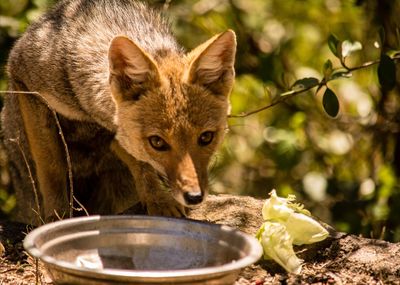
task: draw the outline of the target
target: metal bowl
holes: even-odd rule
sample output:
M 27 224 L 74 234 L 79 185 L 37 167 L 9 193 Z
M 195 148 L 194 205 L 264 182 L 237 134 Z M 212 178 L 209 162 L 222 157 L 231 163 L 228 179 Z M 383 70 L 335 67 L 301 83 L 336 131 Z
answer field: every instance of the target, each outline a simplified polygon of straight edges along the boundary
M 42 260 L 55 284 L 83 284 L 88 285 L 97 284 L 233 284 L 241 269 L 255 262 L 261 257 L 262 248 L 256 239 L 230 227 L 191 220 L 161 217 L 139 216 L 92 216 L 69 219 L 52 223 L 39 227 L 28 234 L 24 241 L 24 247 L 32 256 Z

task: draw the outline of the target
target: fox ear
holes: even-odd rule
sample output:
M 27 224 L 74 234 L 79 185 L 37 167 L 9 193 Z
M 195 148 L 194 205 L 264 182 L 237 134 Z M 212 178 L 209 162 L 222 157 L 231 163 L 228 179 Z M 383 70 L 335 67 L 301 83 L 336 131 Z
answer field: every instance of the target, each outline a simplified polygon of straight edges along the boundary
M 215 36 L 195 49 L 188 55 L 191 60 L 187 79 L 190 84 L 199 84 L 211 90 L 214 94 L 227 96 L 230 92 L 232 88 L 234 79 L 234 64 L 236 52 L 236 38 L 235 33 L 231 30 L 230 30 Z
M 142 92 L 152 84 L 152 86 L 159 84 L 159 75 L 157 66 L 151 57 L 136 44 L 128 38 L 123 36 L 117 36 L 111 42 L 108 55 L 109 63 L 111 92 L 118 103 L 119 102 L 125 100 L 138 100 Z

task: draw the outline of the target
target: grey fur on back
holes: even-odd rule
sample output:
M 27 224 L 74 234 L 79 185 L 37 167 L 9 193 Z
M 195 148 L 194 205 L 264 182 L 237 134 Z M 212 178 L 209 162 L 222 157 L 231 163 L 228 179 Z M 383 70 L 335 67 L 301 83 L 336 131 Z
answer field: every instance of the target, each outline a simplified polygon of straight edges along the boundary
M 39 92 L 57 112 L 61 123 L 71 156 L 73 169 L 75 194 L 81 202 L 91 201 L 99 207 L 88 210 L 92 213 L 107 214 L 114 210 L 107 208 L 110 200 L 119 199 L 131 206 L 136 197 L 132 177 L 126 166 L 108 149 L 114 136 L 116 128 L 114 121 L 115 104 L 112 100 L 108 83 L 109 72 L 108 59 L 109 44 L 115 36 L 124 35 L 135 41 L 147 52 L 155 57 L 168 53 L 184 53 L 170 33 L 168 23 L 157 13 L 141 2 L 133 0 L 66 0 L 60 2 L 31 26 L 17 42 L 10 54 L 8 63 L 9 83 L 10 90 Z M 19 206 L 17 220 L 29 223 L 37 218 L 33 211 L 36 207 L 32 185 L 22 151 L 25 155 L 35 181 L 35 165 L 31 157 L 16 96 L 10 94 L 5 97 L 5 106 L 2 112 L 2 125 L 5 145 L 10 159 L 10 171 Z M 47 118 L 48 127 L 55 128 L 54 118 L 50 111 L 39 108 L 41 115 Z M 40 100 L 34 95 L 27 95 L 40 106 Z
M 141 46 L 145 51 L 154 56 L 167 52 L 182 53 L 183 51 L 176 42 L 169 29 L 169 25 L 158 12 L 151 9 L 141 2 L 133 0 L 68 0 L 60 2 L 37 22 L 31 26 L 17 43 L 10 55 L 8 69 L 11 78 L 24 84 L 28 90 L 40 92 L 59 113 L 68 118 L 98 123 L 113 133 L 116 127 L 113 122 L 115 107 L 111 97 L 108 82 L 109 71 L 107 54 L 110 42 L 115 36 L 125 35 Z

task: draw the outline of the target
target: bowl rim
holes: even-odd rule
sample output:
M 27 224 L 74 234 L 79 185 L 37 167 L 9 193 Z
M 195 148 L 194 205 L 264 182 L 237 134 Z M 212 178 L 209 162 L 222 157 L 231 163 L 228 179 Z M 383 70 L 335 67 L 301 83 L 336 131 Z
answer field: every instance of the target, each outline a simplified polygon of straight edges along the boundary
M 55 268 L 61 271 L 70 273 L 80 276 L 84 275 L 93 278 L 103 278 L 112 277 L 114 281 L 117 279 L 138 278 L 161 279 L 165 280 L 169 278 L 200 277 L 205 275 L 210 276 L 218 276 L 227 274 L 233 271 L 239 270 L 256 262 L 261 258 L 263 251 L 261 246 L 256 238 L 237 229 L 223 224 L 214 224 L 204 221 L 195 220 L 186 218 L 180 218 L 156 216 L 136 215 L 91 215 L 93 216 L 76 217 L 50 223 L 41 226 L 28 233 L 23 242 L 24 249 L 33 257 L 42 260 L 47 266 Z M 229 231 L 242 237 L 249 246 L 249 253 L 245 256 L 235 261 L 217 266 L 197 268 L 172 270 L 138 270 L 116 269 L 94 269 L 79 267 L 69 262 L 61 261 L 43 253 L 35 244 L 36 239 L 48 231 L 55 228 L 76 224 L 95 222 L 101 219 L 112 220 L 128 219 L 145 220 L 161 220 L 179 222 L 185 221 L 185 222 L 201 224 L 205 226 L 218 228 L 223 231 Z

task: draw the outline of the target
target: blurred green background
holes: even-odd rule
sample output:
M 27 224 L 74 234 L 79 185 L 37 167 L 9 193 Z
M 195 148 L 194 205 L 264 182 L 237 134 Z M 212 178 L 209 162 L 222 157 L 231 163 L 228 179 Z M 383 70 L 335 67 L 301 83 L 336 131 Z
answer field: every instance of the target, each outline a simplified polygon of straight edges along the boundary
M 280 195 L 294 194 L 316 215 L 339 230 L 394 241 L 400 241 L 400 201 L 399 176 L 400 172 L 399 99 L 399 71 L 395 88 L 389 92 L 379 86 L 376 66 L 354 72 L 352 78 L 336 80 L 327 84 L 339 98 L 341 108 L 338 118 L 333 119 L 326 115 L 321 104 L 321 92 L 315 93 L 315 89 L 292 98 L 270 109 L 245 118 L 230 118 L 229 130 L 223 147 L 213 162 L 212 188 L 215 193 L 231 193 L 252 196 L 265 199 L 274 187 Z M 329 58 L 335 66 L 340 67 L 340 62 L 329 50 L 327 40 L 331 32 L 342 40 L 357 41 L 363 44 L 363 49 L 352 54 L 345 62 L 352 67 L 369 61 L 379 59 L 381 51 L 399 50 L 400 1 L 341 0 L 164 0 L 150 2 L 164 10 L 170 19 L 179 42 L 189 50 L 215 34 L 230 28 L 236 31 L 238 38 L 238 49 L 236 67 L 237 79 L 231 98 L 233 114 L 252 110 L 270 103 L 272 98 L 285 91 L 298 79 L 311 76 L 321 79 L 323 66 Z M 0 0 L 0 90 L 6 90 L 6 76 L 4 70 L 8 53 L 14 42 L 32 21 L 38 18 L 55 0 Z M 8 185 L 6 156 L 0 152 L 0 218 L 9 218 L 15 203 L 14 195 Z M 383 28 L 386 34 L 382 42 L 379 38 L 379 30 Z

